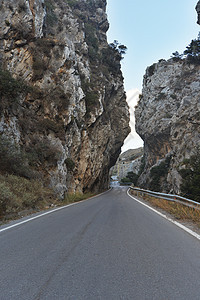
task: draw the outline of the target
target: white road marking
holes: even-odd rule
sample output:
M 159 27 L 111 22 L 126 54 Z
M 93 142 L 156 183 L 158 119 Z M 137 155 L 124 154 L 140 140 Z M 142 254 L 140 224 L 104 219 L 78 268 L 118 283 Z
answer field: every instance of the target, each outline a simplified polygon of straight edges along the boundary
M 0 229 L 0 233 L 7 230 L 18 226 L 26 223 L 36 219 L 40 218 L 44 216 L 55 212 L 69 207 L 75 205 L 82 203 L 85 201 L 95 198 L 104 194 L 110 191 L 112 189 L 110 189 L 107 191 L 92 197 L 88 198 L 88 199 L 73 203 L 57 208 L 50 211 L 48 211 L 39 215 L 32 217 L 28 219 L 15 224 L 9 226 L 2 229 Z
M 182 229 L 193 236 L 199 240 L 200 240 L 200 235 L 196 233 L 190 229 L 176 221 L 173 220 L 167 216 L 153 208 L 148 205 L 137 199 L 131 195 L 129 194 L 129 190 L 127 190 L 127 195 L 144 206 L 148 208 L 156 213 L 162 217 L 166 219 Z

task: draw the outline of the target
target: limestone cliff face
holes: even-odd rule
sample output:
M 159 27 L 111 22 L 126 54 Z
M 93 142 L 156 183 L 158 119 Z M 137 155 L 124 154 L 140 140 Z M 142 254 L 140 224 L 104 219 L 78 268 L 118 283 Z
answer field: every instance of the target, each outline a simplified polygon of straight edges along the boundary
M 162 60 L 148 68 L 144 77 L 142 95 L 135 112 L 136 116 L 136 129 L 138 133 L 144 141 L 145 165 L 143 174 L 140 177 L 139 184 L 145 187 L 152 187 L 151 183 L 152 177 L 151 170 L 156 167 L 162 166 L 164 171 L 160 179 L 160 191 L 180 193 L 181 176 L 178 172 L 180 168 L 184 168 L 184 161 L 193 155 L 195 150 L 200 143 L 200 66 L 196 64 L 189 64 L 186 60 L 176 59 L 171 59 L 167 61 Z M 157 168 L 157 171 L 162 172 L 161 168 Z
M 106 0 L 10 0 L 9 3 L 1 0 L 0 9 L 1 29 L 0 44 L 0 60 L 2 72 L 9 71 L 12 76 L 26 88 L 18 89 L 17 100 L 14 104 L 10 98 L 9 93 L 1 94 L 0 132 L 18 145 L 20 149 L 30 156 L 29 166 L 38 172 L 46 183 L 52 186 L 61 196 L 67 191 L 102 190 L 108 186 L 109 170 L 118 157 L 123 141 L 129 132 L 129 115 L 123 85 L 123 79 L 120 69 L 121 54 L 107 44 L 106 34 L 108 23 L 106 13 Z

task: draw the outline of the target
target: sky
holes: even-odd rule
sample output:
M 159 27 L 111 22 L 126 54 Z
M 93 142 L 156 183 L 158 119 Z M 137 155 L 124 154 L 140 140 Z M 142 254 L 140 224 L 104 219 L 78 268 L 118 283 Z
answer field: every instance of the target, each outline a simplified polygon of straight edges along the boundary
M 127 102 L 132 105 L 130 109 L 131 117 L 131 124 L 132 130 L 131 135 L 125 141 L 122 151 L 132 148 L 133 149 L 142 146 L 142 140 L 138 137 L 134 131 L 134 116 L 133 109 L 137 102 L 137 95 L 142 91 L 142 86 L 143 76 L 147 67 L 161 59 L 169 59 L 173 52 L 177 51 L 182 53 L 191 40 L 197 37 L 200 30 L 200 26 L 196 24 L 197 16 L 195 9 L 198 0 L 122 0 L 107 0 L 107 11 L 110 27 L 107 35 L 109 43 L 117 40 L 122 44 L 126 45 L 128 49 L 126 54 L 121 64 L 124 78 L 124 85 L 127 92 Z

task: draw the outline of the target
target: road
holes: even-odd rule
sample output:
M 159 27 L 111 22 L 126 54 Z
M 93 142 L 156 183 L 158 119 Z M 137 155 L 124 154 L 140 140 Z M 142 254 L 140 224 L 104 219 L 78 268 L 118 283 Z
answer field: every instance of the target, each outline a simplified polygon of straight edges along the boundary
M 171 299 L 200 299 L 200 241 L 126 195 L 126 188 L 118 187 L 105 194 L 83 202 L 9 229 L 0 233 L 0 300 L 30 300 L 34 299 L 49 300 L 78 300 L 84 299 L 91 300 L 104 299 L 108 300 L 127 299 L 149 300 L 154 299 L 164 300 Z

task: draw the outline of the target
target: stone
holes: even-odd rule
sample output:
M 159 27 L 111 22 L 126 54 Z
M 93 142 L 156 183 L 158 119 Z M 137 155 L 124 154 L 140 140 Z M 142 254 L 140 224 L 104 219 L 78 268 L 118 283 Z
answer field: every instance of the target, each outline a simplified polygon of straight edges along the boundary
M 161 61 L 154 65 L 154 72 L 149 73 L 148 67 L 144 78 L 143 85 L 142 96 L 135 110 L 136 124 L 136 131 L 144 141 L 144 147 L 145 167 L 143 172 L 139 179 L 140 186 L 147 188 L 151 188 L 151 169 L 158 166 L 163 162 L 170 160 L 165 176 L 161 184 L 160 191 L 167 192 L 171 192 L 179 194 L 181 191 L 181 178 L 179 171 L 185 160 L 190 158 L 200 144 L 200 129 L 199 124 L 200 112 L 199 108 L 200 90 L 199 81 L 200 83 L 200 67 L 197 63 L 193 65 L 184 60 L 175 61 L 171 60 L 165 61 Z
M 67 191 L 100 191 L 109 187 L 109 170 L 115 163 L 120 153 L 123 142 L 130 130 L 129 125 L 129 114 L 123 84 L 119 54 L 114 52 L 108 44 L 106 34 L 108 27 L 105 0 L 76 1 L 76 7 L 64 0 L 56 1 L 52 0 L 50 5 L 45 1 L 41 0 L 33 1 L 12 0 L 8 6 L 3 0 L 0 10 L 0 18 L 3 25 L 2 30 L 0 55 L 1 61 L 6 69 L 17 79 L 20 77 L 22 81 L 31 87 L 31 91 L 22 92 L 19 96 L 20 104 L 12 105 L 4 96 L 5 108 L 1 113 L 1 133 L 10 137 L 25 151 L 29 151 L 39 157 L 34 169 L 41 174 L 45 184 L 51 186 L 62 198 Z M 46 149 L 43 153 L 37 153 L 38 149 Z

